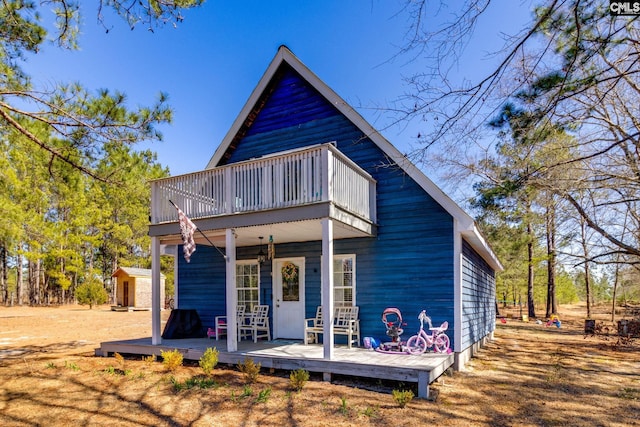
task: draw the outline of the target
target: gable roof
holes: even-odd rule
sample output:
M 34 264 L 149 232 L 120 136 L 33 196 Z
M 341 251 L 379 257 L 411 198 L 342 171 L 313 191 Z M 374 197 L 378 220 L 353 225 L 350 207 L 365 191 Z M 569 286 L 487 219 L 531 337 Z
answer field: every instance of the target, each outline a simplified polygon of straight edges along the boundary
M 264 97 L 264 93 L 282 65 L 286 64 L 294 70 L 342 114 L 357 127 L 411 178 L 415 181 L 437 202 L 453 217 L 457 229 L 467 241 L 490 266 L 496 270 L 502 270 L 503 268 L 496 256 L 480 233 L 474 220 L 459 206 L 358 113 L 298 59 L 285 45 L 279 47 L 277 53 L 260 80 L 234 122 L 211 158 L 205 169 L 211 169 L 217 167 L 224 159 L 225 154 L 234 141 L 246 122 L 251 116 L 256 106 Z

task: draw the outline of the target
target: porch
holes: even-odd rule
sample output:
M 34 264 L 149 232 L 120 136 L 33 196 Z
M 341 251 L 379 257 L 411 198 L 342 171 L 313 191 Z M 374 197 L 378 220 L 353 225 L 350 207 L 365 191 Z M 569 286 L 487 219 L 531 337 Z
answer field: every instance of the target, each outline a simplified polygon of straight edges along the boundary
M 227 346 L 226 340 L 215 340 L 204 338 L 170 340 L 165 338 L 160 345 L 152 345 L 152 338 L 141 338 L 128 340 L 104 342 L 95 351 L 97 356 L 108 356 L 114 353 L 144 355 L 160 355 L 160 351 L 178 349 L 187 360 L 199 360 L 208 347 L 216 347 L 219 352 L 219 363 L 231 365 L 235 365 L 248 357 L 261 364 L 262 368 L 287 370 L 304 369 L 310 372 L 323 373 L 325 381 L 330 381 L 333 374 L 418 383 L 418 397 L 427 398 L 429 394 L 429 385 L 445 372 L 454 362 L 454 354 L 425 353 L 421 355 L 389 354 L 362 348 L 349 348 L 342 346 L 335 346 L 332 360 L 324 358 L 323 345 L 306 345 L 295 342 L 280 342 L 276 341 L 266 342 L 239 341 L 237 351 L 230 352 L 225 350 Z

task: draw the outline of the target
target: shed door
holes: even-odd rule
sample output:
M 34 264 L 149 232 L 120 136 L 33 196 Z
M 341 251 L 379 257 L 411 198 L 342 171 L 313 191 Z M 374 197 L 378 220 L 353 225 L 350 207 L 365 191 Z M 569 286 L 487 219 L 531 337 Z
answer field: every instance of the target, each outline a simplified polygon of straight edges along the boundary
M 129 306 L 129 283 L 128 281 L 124 281 L 123 284 L 123 306 L 125 306 L 125 307 Z
M 305 291 L 304 279 L 305 275 L 305 258 L 290 258 L 286 259 L 279 259 L 274 261 L 274 279 L 273 283 L 274 303 L 274 338 L 299 339 L 303 339 L 304 329 L 305 303 L 304 299 Z

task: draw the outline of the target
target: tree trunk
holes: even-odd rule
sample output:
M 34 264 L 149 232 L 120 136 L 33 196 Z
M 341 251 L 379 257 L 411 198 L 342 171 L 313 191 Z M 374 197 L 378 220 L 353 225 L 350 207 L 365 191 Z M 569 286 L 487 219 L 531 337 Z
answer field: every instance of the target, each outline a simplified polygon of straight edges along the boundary
M 6 248 L 3 244 L 0 248 L 0 302 L 4 303 L 5 307 L 9 303 L 8 284 L 7 253 Z
M 20 307 L 23 303 L 23 256 L 19 253 L 17 256 L 17 264 L 16 269 L 17 267 L 16 282 L 16 291 L 17 303 Z
M 584 270 L 585 272 L 585 287 L 587 303 L 587 318 L 591 318 L 591 303 L 590 301 L 591 295 L 590 272 L 589 263 L 585 262 Z
M 585 272 L 585 284 L 586 300 L 587 304 L 586 308 L 587 312 L 587 318 L 591 318 L 591 290 L 590 279 L 589 256 L 589 252 L 587 239 L 586 226 L 586 222 L 581 217 L 580 221 L 581 229 L 581 235 L 582 245 L 585 262 L 584 268 Z
M 616 299 L 617 297 L 617 290 L 619 279 L 619 263 L 616 264 L 613 290 L 612 301 L 611 322 L 615 322 Z
M 116 305 L 117 303 L 117 288 L 114 284 L 114 280 L 112 276 L 109 281 L 111 288 L 111 304 Z M 111 267 L 111 273 L 113 273 L 117 270 L 118 266 L 118 260 L 117 256 L 116 256 L 113 261 Z
M 41 303 L 49 305 L 51 302 L 51 290 L 49 287 L 49 282 L 46 277 L 45 272 L 42 261 L 38 260 L 37 264 L 38 268 L 39 286 L 41 298 Z
M 533 232 L 532 227 L 530 222 L 527 222 L 527 234 L 528 238 L 527 249 L 527 266 L 528 270 L 527 287 L 527 296 L 528 314 L 529 318 L 535 318 L 534 287 L 534 275 L 533 252 Z
M 30 293 L 30 304 L 37 305 L 42 303 L 41 289 L 40 270 L 40 265 L 41 261 L 39 259 L 35 262 L 31 261 L 28 262 L 28 274 Z
M 27 260 L 27 273 L 28 289 L 29 305 L 36 305 L 36 291 L 35 287 L 34 266 L 32 260 Z
M 547 267 L 548 279 L 547 296 L 546 317 L 550 317 L 553 314 L 557 314 L 557 306 L 555 284 L 555 266 L 556 262 L 555 241 L 555 211 L 552 198 L 549 204 L 546 215 L 547 241 L 547 254 L 548 258 Z

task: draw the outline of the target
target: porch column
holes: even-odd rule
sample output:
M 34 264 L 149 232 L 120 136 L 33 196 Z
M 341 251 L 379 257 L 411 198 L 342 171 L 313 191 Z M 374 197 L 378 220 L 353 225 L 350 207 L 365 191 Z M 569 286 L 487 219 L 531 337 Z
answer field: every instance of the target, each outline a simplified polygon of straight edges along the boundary
M 333 327 L 334 319 L 333 264 L 333 221 L 329 218 L 324 218 L 321 220 L 322 228 L 322 256 L 321 269 L 322 303 L 322 314 L 324 319 L 323 330 L 323 349 L 324 359 L 331 360 L 334 354 L 334 331 Z
M 237 314 L 236 310 L 237 304 L 236 275 L 236 258 L 235 231 L 232 229 L 226 229 L 226 292 L 227 336 L 227 352 L 233 352 L 237 351 L 238 344 L 237 321 Z
M 152 308 L 151 312 L 152 318 L 152 345 L 161 345 L 161 304 L 160 299 L 161 293 L 160 252 L 160 242 L 159 237 L 151 237 L 152 274 Z

